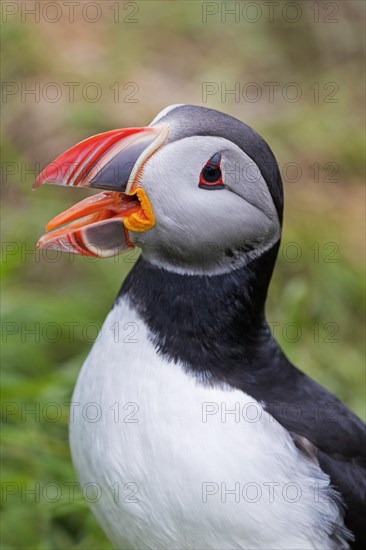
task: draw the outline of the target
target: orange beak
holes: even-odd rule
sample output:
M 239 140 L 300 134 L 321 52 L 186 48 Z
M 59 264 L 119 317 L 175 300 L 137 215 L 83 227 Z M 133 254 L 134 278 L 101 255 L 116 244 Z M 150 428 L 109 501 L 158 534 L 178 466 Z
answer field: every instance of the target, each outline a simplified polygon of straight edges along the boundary
M 87 187 L 107 190 L 83 200 L 51 220 L 46 227 L 47 233 L 40 238 L 36 248 L 50 248 L 83 255 L 98 257 L 107 257 L 116 255 L 134 246 L 129 239 L 129 231 L 145 231 L 154 226 L 155 222 L 153 211 L 147 196 L 139 182 L 140 176 L 145 163 L 160 147 L 166 139 L 167 130 L 165 126 L 122 129 L 99 134 L 81 142 L 64 153 L 42 171 L 35 182 L 34 189 L 43 183 L 77 187 Z

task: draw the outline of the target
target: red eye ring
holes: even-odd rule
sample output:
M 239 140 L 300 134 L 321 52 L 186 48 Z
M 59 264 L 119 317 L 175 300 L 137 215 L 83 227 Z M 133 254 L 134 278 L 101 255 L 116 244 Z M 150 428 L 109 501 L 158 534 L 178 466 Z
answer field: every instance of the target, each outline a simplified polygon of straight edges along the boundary
M 217 152 L 206 164 L 202 170 L 200 176 L 199 187 L 203 189 L 221 189 L 225 187 L 222 178 L 222 174 L 220 165 L 221 163 L 221 155 Z

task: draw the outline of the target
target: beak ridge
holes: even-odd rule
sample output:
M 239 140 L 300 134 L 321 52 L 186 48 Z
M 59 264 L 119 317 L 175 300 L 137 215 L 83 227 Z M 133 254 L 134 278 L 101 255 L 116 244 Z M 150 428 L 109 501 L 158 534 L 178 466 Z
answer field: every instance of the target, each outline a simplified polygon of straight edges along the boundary
M 77 144 L 65 152 L 43 170 L 37 178 L 33 188 L 37 188 L 42 184 L 50 184 L 79 187 L 90 187 L 123 192 L 126 188 L 132 170 L 142 153 L 158 139 L 162 127 L 146 127 L 144 128 L 132 128 L 115 130 L 93 136 Z

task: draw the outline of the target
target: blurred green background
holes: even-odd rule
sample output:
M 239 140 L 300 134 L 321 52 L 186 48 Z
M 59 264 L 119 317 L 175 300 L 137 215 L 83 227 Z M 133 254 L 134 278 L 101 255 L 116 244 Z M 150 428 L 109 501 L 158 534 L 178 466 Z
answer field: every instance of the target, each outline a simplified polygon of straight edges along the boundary
M 46 221 L 88 193 L 60 188 L 42 188 L 33 193 L 31 187 L 38 170 L 76 142 L 98 132 L 120 127 L 147 125 L 160 110 L 172 103 L 201 104 L 227 112 L 249 123 L 269 141 L 283 173 L 285 190 L 285 216 L 282 248 L 269 294 L 268 319 L 273 325 L 274 333 L 292 361 L 340 397 L 355 412 L 364 418 L 364 358 L 363 295 L 364 267 L 364 182 L 363 99 L 364 1 L 298 3 L 297 11 L 286 2 L 274 3 L 273 18 L 266 3 L 232 2 L 167 1 L 105 2 L 79 2 L 72 15 L 66 3 L 58 2 L 59 12 L 48 2 L 2 2 L 2 51 L 3 107 L 2 126 L 2 286 L 2 348 L 3 448 L 2 549 L 103 549 L 112 548 L 93 518 L 78 488 L 71 499 L 66 487 L 76 480 L 70 458 L 67 437 L 68 402 L 81 366 L 125 276 L 137 255 L 97 261 L 33 251 Z M 228 15 L 227 9 L 239 4 L 240 14 Z M 225 88 L 237 94 L 225 94 Z

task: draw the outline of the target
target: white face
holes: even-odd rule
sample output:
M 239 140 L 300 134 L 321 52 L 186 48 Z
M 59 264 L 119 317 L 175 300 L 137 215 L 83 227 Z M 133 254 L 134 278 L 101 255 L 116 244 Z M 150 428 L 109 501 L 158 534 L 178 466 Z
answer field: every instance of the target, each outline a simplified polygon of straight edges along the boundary
M 151 229 L 143 233 L 131 232 L 131 240 L 142 249 L 143 255 L 151 261 L 172 270 L 188 273 L 222 273 L 243 265 L 273 245 L 280 237 L 281 227 L 273 201 L 266 184 L 257 166 L 239 147 L 224 138 L 205 136 L 193 136 L 165 145 L 146 162 L 139 182 L 149 198 L 157 224 Z M 199 187 L 200 174 L 204 166 L 217 153 L 221 153 L 221 167 L 224 189 L 203 189 Z

